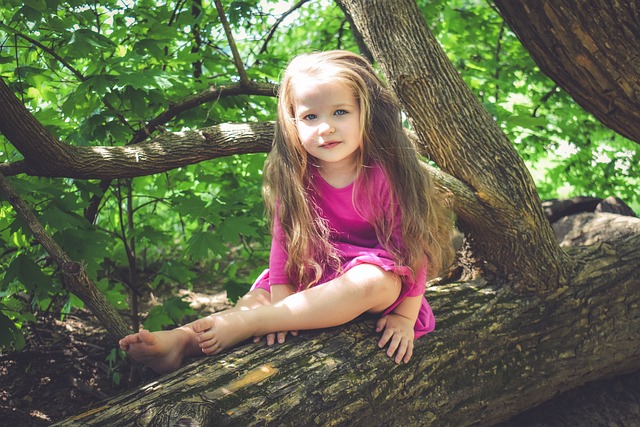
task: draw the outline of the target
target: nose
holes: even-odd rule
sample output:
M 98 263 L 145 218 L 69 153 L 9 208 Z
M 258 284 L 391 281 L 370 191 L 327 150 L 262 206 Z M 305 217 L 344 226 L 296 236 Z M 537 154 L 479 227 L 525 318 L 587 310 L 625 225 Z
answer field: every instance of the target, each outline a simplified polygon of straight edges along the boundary
M 335 128 L 329 123 L 325 121 L 319 125 L 318 131 L 320 135 L 327 135 L 332 134 L 335 130 Z

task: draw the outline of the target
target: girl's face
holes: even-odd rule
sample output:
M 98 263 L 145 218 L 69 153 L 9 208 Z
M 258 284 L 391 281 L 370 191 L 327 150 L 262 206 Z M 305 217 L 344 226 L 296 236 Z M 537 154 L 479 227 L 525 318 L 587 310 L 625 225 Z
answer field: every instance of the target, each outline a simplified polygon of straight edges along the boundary
M 359 103 L 350 87 L 343 83 L 329 82 L 318 82 L 311 77 L 304 77 L 295 84 L 293 91 L 295 103 L 294 107 L 296 123 L 300 139 L 305 150 L 318 161 L 319 166 L 325 171 L 345 168 L 350 169 L 355 165 L 358 151 L 362 144 Z

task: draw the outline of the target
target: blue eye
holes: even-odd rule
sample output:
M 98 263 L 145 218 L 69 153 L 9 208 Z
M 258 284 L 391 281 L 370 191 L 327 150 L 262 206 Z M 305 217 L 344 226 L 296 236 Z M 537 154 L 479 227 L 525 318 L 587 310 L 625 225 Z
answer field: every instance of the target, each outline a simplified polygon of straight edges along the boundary
M 339 110 L 335 110 L 337 111 L 333 114 L 340 116 L 338 115 L 344 115 L 348 113 L 346 110 L 340 109 Z
M 313 114 L 309 114 L 303 117 L 305 118 L 302 119 L 309 120 L 313 120 L 317 118 L 317 115 Z

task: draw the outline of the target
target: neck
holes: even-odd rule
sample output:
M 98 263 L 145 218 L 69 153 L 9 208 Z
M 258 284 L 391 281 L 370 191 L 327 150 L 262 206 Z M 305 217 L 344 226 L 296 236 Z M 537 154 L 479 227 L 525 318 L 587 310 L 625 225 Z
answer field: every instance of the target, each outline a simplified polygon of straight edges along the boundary
M 343 188 L 351 184 L 357 178 L 357 169 L 355 161 L 347 164 L 326 164 L 320 165 L 319 170 L 320 174 L 326 182 L 335 188 Z

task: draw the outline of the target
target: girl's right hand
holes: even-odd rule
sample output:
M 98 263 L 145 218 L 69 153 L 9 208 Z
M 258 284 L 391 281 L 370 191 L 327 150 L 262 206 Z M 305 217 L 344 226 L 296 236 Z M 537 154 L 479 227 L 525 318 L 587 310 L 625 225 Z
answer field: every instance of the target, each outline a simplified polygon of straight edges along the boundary
M 266 335 L 266 342 L 268 346 L 273 346 L 276 342 L 280 344 L 284 343 L 286 338 L 287 333 L 293 336 L 298 336 L 298 331 L 290 331 L 287 332 L 270 333 Z M 254 344 L 260 341 L 262 337 L 254 337 Z
M 271 303 L 274 304 L 284 299 L 294 293 L 288 285 L 271 285 Z M 281 344 L 285 342 L 288 333 L 294 336 L 298 336 L 298 331 L 284 331 L 278 332 L 270 333 L 266 335 L 266 342 L 268 346 L 273 346 L 276 342 Z M 254 344 L 260 341 L 262 337 L 254 337 Z

